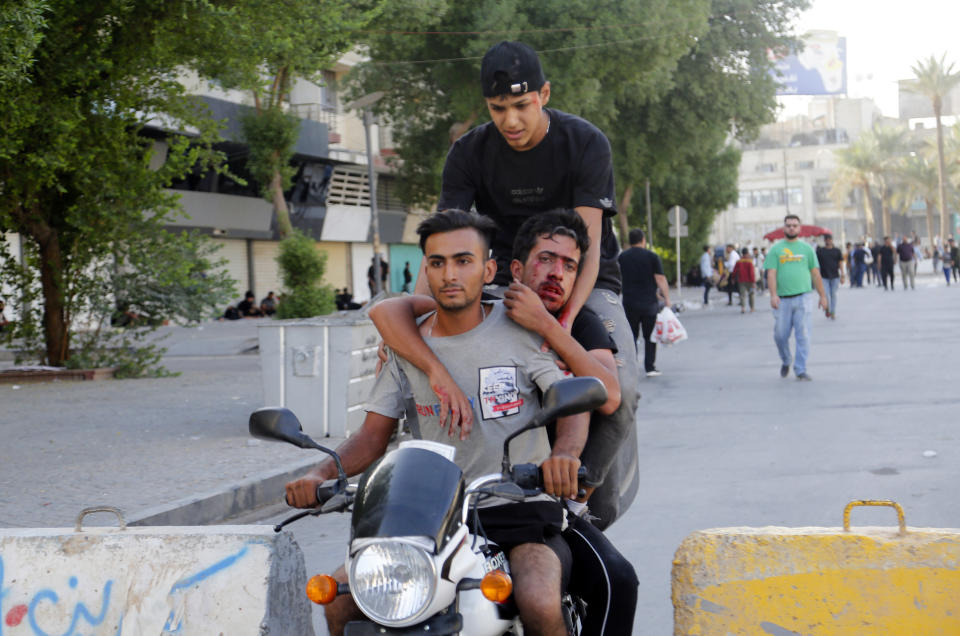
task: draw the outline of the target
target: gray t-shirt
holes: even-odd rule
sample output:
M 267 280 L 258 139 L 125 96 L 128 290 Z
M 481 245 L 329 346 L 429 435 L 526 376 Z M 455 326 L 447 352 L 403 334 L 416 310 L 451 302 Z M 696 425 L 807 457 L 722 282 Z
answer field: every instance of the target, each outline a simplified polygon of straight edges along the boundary
M 527 423 L 540 408 L 540 393 L 565 375 L 557 368 L 555 354 L 542 352 L 540 337 L 521 327 L 507 317 L 502 302 L 496 301 L 484 321 L 468 332 L 454 336 L 424 339 L 470 400 L 474 410 L 474 426 L 468 438 L 462 442 L 458 435 L 450 436 L 440 424 L 439 404 L 426 375 L 410 363 L 388 351 L 389 359 L 376 381 L 364 410 L 396 419 L 405 413 L 404 380 L 408 380 L 419 422 L 419 438 L 450 444 L 456 448 L 455 462 L 463 471 L 467 483 L 482 475 L 499 472 L 504 438 Z M 550 456 L 549 442 L 544 427 L 527 432 L 514 439 L 510 444 L 511 463 L 541 463 Z

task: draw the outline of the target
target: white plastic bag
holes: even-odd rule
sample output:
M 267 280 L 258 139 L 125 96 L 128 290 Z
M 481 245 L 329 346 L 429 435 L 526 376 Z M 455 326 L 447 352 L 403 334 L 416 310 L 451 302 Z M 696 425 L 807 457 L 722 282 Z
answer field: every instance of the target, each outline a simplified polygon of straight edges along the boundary
M 650 342 L 668 345 L 687 339 L 687 332 L 674 313 L 669 307 L 664 307 L 658 314 L 653 332 L 650 337 Z

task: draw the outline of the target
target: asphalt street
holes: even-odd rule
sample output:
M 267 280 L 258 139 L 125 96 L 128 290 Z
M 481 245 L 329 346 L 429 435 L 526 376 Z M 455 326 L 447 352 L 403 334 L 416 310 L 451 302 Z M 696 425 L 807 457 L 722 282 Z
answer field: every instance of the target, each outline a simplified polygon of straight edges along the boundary
M 658 364 L 664 376 L 641 381 L 640 432 L 641 491 L 631 509 L 607 533 L 634 564 L 641 580 L 635 634 L 672 634 L 670 578 L 673 553 L 686 535 L 698 529 L 735 526 L 840 527 L 844 504 L 855 499 L 893 499 L 902 504 L 911 527 L 960 528 L 960 504 L 955 487 L 960 481 L 960 433 L 958 429 L 957 353 L 960 349 L 960 286 L 946 288 L 943 279 L 922 275 L 915 291 L 885 292 L 875 288 L 841 289 L 836 322 L 815 314 L 809 370 L 814 382 L 779 378 L 780 363 L 772 339 L 773 321 L 767 296 L 758 296 L 756 313 L 741 315 L 737 306 L 726 306 L 726 295 L 714 293 L 709 308 L 680 313 L 690 339 L 659 351 Z M 308 574 L 334 570 L 343 561 L 349 520 L 344 514 L 305 519 L 290 527 L 306 555 Z M 856 509 L 851 525 L 896 526 L 896 517 L 891 509 Z M 321 610 L 314 611 L 318 634 L 323 634 Z M 702 293 L 688 289 L 683 299 L 699 300 Z M 270 521 L 284 516 L 276 511 Z

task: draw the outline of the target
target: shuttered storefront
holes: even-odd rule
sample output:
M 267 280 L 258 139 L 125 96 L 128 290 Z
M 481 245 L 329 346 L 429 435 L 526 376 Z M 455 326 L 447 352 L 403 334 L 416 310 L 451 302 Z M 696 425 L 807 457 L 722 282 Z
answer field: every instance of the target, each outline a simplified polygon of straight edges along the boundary
M 279 296 L 283 293 L 281 273 L 276 258 L 279 252 L 279 241 L 253 241 L 254 277 L 254 293 L 258 302 L 265 297 L 270 290 Z
M 213 243 L 223 246 L 216 254 L 215 258 L 226 260 L 224 268 L 230 277 L 236 282 L 235 286 L 236 296 L 229 302 L 232 304 L 242 299 L 245 292 L 249 287 L 248 272 L 248 265 L 246 239 L 225 239 L 213 238 Z

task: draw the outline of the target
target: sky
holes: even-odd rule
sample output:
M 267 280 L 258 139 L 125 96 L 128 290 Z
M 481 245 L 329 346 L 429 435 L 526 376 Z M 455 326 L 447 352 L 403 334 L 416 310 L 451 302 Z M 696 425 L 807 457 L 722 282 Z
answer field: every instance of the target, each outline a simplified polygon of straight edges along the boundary
M 812 0 L 811 7 L 798 19 L 796 32 L 801 34 L 810 30 L 832 30 L 847 39 L 847 88 L 849 97 L 873 97 L 884 116 L 898 117 L 897 80 L 913 78 L 912 66 L 919 60 L 946 54 L 946 63 L 955 63 L 954 72 L 960 71 L 960 3 L 956 0 Z M 785 115 L 806 113 L 810 98 L 801 96 L 781 97 Z

